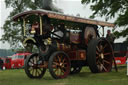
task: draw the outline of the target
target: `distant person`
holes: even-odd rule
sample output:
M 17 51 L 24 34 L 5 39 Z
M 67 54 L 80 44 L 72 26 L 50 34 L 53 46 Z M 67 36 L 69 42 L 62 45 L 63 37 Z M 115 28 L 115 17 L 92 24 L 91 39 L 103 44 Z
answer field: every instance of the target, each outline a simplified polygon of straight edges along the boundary
M 116 38 L 114 34 L 112 34 L 110 30 L 107 30 L 107 33 L 106 38 L 110 43 L 111 44 L 113 49 L 114 49 L 114 42 L 115 38 Z
M 3 68 L 3 61 L 0 57 L 0 70 L 4 69 Z

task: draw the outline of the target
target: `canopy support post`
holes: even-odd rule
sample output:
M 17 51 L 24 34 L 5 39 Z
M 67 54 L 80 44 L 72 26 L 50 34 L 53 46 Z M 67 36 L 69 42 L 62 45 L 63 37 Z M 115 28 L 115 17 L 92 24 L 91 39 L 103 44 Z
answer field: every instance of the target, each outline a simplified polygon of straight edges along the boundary
M 41 15 L 39 16 L 40 20 L 40 35 L 44 34 L 43 33 L 42 26 L 42 19 Z
M 102 37 L 104 37 L 104 26 L 102 26 L 103 31 L 102 29 L 103 33 Z
M 25 27 L 26 23 L 25 18 L 23 18 L 23 35 L 26 36 L 26 25 Z

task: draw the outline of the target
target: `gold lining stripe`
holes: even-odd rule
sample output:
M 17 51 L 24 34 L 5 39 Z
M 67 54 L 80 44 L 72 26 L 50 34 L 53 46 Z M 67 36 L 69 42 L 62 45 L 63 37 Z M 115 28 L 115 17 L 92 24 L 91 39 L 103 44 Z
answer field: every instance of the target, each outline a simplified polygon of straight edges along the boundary
M 58 42 L 57 43 L 57 50 L 61 49 L 60 48 L 60 46 Z
M 32 40 L 35 44 L 36 42 L 36 40 L 34 38 L 30 37 L 26 38 L 23 42 L 24 47 L 25 46 L 27 41 L 30 40 Z
M 40 34 L 41 36 L 43 32 L 42 29 L 42 18 L 40 14 L 39 18 L 40 16 Z

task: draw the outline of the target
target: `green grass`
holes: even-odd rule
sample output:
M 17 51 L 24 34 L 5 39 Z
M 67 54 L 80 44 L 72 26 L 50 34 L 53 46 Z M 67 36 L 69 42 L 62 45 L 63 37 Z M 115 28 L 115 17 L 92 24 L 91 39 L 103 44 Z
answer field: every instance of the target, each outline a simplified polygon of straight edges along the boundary
M 48 71 L 46 73 L 42 79 L 31 79 L 27 77 L 23 69 L 19 69 L 9 70 L 0 71 L 0 85 L 127 85 L 128 83 L 128 76 L 126 76 L 126 66 L 118 69 L 120 70 L 117 72 L 114 71 L 116 70 L 112 70 L 112 72 L 106 73 L 95 74 L 91 73 L 87 67 L 84 67 L 80 73 L 78 74 L 73 75 L 69 75 L 68 77 L 64 79 L 60 79 L 56 80 L 52 78 Z

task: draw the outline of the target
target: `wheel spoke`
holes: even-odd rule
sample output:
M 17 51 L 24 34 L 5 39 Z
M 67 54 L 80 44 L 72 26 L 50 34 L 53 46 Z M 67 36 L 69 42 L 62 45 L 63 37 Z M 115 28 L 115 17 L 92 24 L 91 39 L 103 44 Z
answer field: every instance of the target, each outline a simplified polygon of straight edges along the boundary
M 96 50 L 96 54 L 99 55 L 99 54 Z
M 102 68 L 107 72 L 107 69 L 103 66 L 105 65 L 101 64 Z
M 59 62 L 57 60 L 57 57 L 55 57 L 54 61 L 55 59 L 55 62 Z
M 63 65 L 67 65 L 67 62 L 66 62 L 64 63 L 63 64 Z
M 60 57 L 61 63 L 63 59 L 62 60 L 63 56 L 61 54 Z
M 29 62 L 29 63 L 34 64 L 34 62 L 30 61 Z
M 104 50 L 102 45 L 100 45 L 100 52 L 103 52 Z
M 61 63 L 61 59 L 59 55 L 58 57 L 59 59 L 59 63 Z
M 57 71 L 57 76 L 59 76 L 59 67 Z
M 59 63 L 55 62 L 52 63 L 55 65 L 59 65 Z
M 35 57 L 35 64 L 37 64 L 37 57 Z
M 34 69 L 31 67 L 28 68 L 29 72 L 30 71 Z
M 60 70 L 60 75 L 63 75 L 64 73 L 61 68 Z
M 41 71 L 42 73 L 42 69 L 41 68 L 37 68 Z
M 103 48 L 104 50 L 108 44 L 105 44 Z
M 62 69 L 66 69 L 68 68 L 64 66 L 63 68 L 62 66 Z
M 37 76 L 41 75 L 40 74 L 37 68 Z
M 35 56 L 35 61 L 37 65 L 37 57 L 39 56 Z
M 33 71 L 32 75 L 35 76 L 35 69 L 33 69 Z
M 33 64 L 35 64 L 35 61 L 33 56 L 32 61 L 33 59 Z
M 59 63 L 59 59 L 57 55 L 54 59 L 55 59 L 55 61 Z
M 35 76 L 38 76 L 37 69 L 35 69 Z
M 34 69 L 32 69 L 32 75 L 34 75 Z
M 54 70 L 55 74 L 58 70 L 58 68 Z
M 30 59 L 30 61 L 33 65 L 34 63 L 33 59 Z
M 62 75 L 61 74 L 61 69 L 59 69 L 59 75 L 58 76 Z
M 36 61 L 38 64 L 39 57 L 40 56 L 36 56 Z
M 101 72 L 103 69 L 101 65 L 102 64 L 98 64 L 97 67 L 98 67 Z
M 100 52 L 100 50 L 98 46 L 96 46 L 98 52 Z
M 110 64 L 110 62 L 106 60 L 104 60 L 102 61 L 108 64 Z
M 112 53 L 104 53 L 104 55 L 110 55 Z
M 99 41 L 99 45 L 101 45 L 103 41 L 101 41 L 103 40 Z
M 34 69 L 34 76 L 36 76 L 36 69 Z
M 64 57 L 62 63 L 66 62 L 65 61 L 65 58 Z
M 37 70 L 39 76 L 40 75 L 42 71 L 41 72 L 38 68 Z
M 56 68 L 58 66 L 56 65 L 52 65 L 52 68 Z
M 99 68 L 101 72 L 103 69 L 107 72 L 107 70 L 101 62 L 99 62 Z
M 95 62 L 98 64 L 102 63 L 99 61 L 99 59 Z
M 65 73 L 66 72 L 62 69 L 61 68 L 61 72 Z
M 40 71 L 41 70 L 37 69 L 37 73 L 38 75 L 37 76 L 41 75 L 40 74 L 39 70 Z
M 27 64 L 31 67 L 34 65 L 32 64 L 34 63 L 30 62 Z

